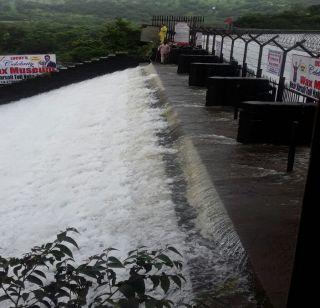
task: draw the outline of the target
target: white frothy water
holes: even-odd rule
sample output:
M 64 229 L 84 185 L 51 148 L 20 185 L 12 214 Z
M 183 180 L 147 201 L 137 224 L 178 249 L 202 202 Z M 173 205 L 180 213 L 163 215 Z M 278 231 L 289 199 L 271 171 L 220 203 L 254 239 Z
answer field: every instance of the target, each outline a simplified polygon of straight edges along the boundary
M 76 227 L 81 234 L 75 237 L 81 249 L 75 252 L 76 259 L 84 260 L 108 247 L 118 248 L 121 255 L 142 245 L 152 248 L 158 248 L 167 244 L 174 246 L 185 255 L 184 275 L 192 281 L 196 289 L 201 289 L 207 285 L 221 285 L 226 280 L 239 274 L 233 264 L 229 264 L 229 252 L 209 244 L 197 235 L 199 230 L 188 230 L 177 225 L 179 221 L 172 198 L 172 183 L 176 180 L 168 177 L 163 156 L 174 154 L 173 150 L 159 145 L 158 134 L 168 127 L 162 115 L 166 111 L 156 106 L 153 90 L 147 88 L 146 83 L 152 76 L 144 77 L 140 67 L 96 78 L 0 107 L 0 256 L 20 256 L 34 246 L 53 240 L 57 233 L 69 227 Z M 189 281 L 180 294 L 171 294 L 172 298 L 182 298 L 185 302 L 192 298 L 191 285 Z M 210 230 L 212 223 L 203 229 L 201 214 L 195 221 L 196 229 Z M 240 279 L 246 288 L 246 275 Z M 201 213 L 208 211 L 205 207 Z M 221 237 L 214 236 L 216 241 Z
M 162 109 L 152 107 L 154 100 L 152 91 L 146 87 L 141 71 L 137 68 L 97 78 L 0 107 L 0 189 L 0 255 L 11 256 L 19 256 L 34 246 L 53 239 L 58 232 L 68 227 L 76 227 L 81 234 L 76 238 L 81 248 L 76 254 L 82 260 L 109 247 L 115 247 L 124 253 L 142 244 L 152 248 L 170 244 L 184 252 L 185 237 L 178 228 L 170 191 L 162 160 L 162 154 L 171 150 L 158 146 L 156 133 L 167 125 L 161 116 Z

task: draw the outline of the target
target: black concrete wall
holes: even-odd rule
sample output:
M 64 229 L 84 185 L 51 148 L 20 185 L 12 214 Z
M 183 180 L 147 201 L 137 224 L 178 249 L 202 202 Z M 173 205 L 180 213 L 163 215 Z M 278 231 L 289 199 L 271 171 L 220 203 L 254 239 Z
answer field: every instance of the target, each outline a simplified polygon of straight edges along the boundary
M 4 85 L 0 87 L 0 105 L 5 104 L 24 98 L 29 97 L 65 86 L 74 83 L 82 81 L 116 71 L 139 66 L 139 59 L 131 57 L 127 55 L 115 55 L 102 58 L 75 65 L 75 66 L 59 70 L 59 72 L 43 75 L 35 78 L 24 80 L 23 81 L 8 85 Z

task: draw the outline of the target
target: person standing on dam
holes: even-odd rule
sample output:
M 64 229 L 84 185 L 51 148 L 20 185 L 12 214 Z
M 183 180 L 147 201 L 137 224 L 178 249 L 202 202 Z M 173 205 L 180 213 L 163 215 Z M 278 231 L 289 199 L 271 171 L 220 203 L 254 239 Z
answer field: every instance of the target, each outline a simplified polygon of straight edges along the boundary
M 161 64 L 165 64 L 168 56 L 170 54 L 170 50 L 171 50 L 170 46 L 166 40 L 164 40 L 163 44 L 160 45 L 158 49 L 158 52 L 160 52 L 161 60 Z
M 166 25 L 163 24 L 160 30 L 159 34 L 160 44 L 163 44 L 165 40 L 167 35 L 168 29 L 166 26 Z

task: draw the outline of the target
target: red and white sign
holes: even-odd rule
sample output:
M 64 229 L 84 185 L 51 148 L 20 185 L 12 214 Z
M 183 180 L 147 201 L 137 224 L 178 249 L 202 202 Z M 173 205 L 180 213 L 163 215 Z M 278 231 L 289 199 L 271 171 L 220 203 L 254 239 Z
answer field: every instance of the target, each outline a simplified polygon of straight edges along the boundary
M 190 41 L 190 28 L 187 23 L 182 22 L 178 22 L 175 26 L 175 31 L 174 42 L 178 45 L 188 45 Z
M 320 58 L 314 58 L 305 56 L 297 55 L 292 55 L 292 63 L 290 81 L 290 88 L 296 91 L 309 96 L 317 98 L 319 97 L 320 89 Z
M 56 55 L 52 54 L 44 54 L 42 55 L 12 55 L 0 56 L 0 84 L 7 84 L 19 81 L 37 76 L 42 74 L 49 73 L 57 71 L 56 59 Z
M 281 65 L 282 65 L 283 53 L 284 52 L 280 51 L 269 49 L 268 55 L 267 66 L 267 72 L 278 76 L 280 75 Z

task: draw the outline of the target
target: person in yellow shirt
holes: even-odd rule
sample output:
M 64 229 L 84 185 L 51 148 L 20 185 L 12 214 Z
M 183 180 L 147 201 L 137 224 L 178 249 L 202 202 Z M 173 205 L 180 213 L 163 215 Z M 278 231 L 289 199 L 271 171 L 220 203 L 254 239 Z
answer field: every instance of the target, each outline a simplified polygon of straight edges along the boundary
M 167 35 L 168 29 L 166 26 L 167 25 L 162 25 L 162 26 L 159 33 L 160 43 L 161 44 L 163 44 L 165 40 Z

